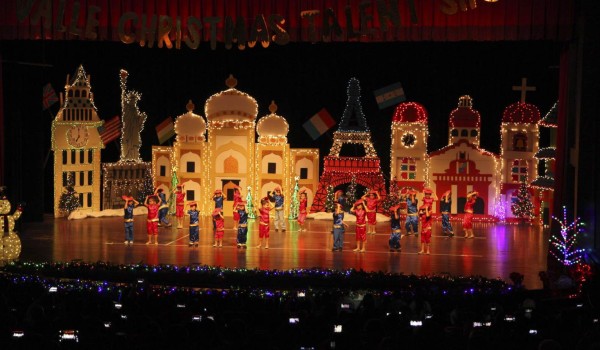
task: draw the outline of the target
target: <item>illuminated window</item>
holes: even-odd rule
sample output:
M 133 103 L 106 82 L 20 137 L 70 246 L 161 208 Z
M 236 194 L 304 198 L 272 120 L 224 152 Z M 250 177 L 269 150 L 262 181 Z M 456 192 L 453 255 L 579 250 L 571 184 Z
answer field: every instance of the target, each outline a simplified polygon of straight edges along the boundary
M 276 174 L 276 163 L 269 162 L 268 165 L 268 174 Z
M 512 182 L 516 183 L 525 182 L 528 180 L 528 165 L 526 160 L 517 160 L 513 160 L 513 161 L 511 169 L 511 178 Z
M 163 177 L 166 176 L 166 166 L 162 165 L 161 164 L 159 171 L 159 176 Z
M 528 136 L 523 133 L 518 133 L 513 136 L 513 151 L 526 151 L 527 149 L 527 137 Z
M 308 168 L 300 168 L 300 179 L 308 179 Z
M 400 162 L 400 178 L 403 180 L 415 180 L 416 178 L 416 162 L 414 158 L 402 158 Z

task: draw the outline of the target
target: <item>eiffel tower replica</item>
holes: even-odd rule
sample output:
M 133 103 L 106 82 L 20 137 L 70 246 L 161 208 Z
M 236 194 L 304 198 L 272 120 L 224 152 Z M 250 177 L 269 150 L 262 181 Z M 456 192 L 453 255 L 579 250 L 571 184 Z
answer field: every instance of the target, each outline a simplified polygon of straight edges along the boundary
M 384 178 L 380 166 L 380 161 L 371 141 L 371 134 L 366 122 L 360 101 L 360 90 L 359 81 L 355 78 L 350 78 L 347 90 L 347 103 L 337 131 L 334 132 L 334 140 L 329 155 L 324 158 L 324 171 L 320 178 L 319 185 L 310 212 L 320 212 L 325 211 L 325 206 L 328 186 L 337 186 L 350 183 L 354 175 L 356 183 L 368 188 L 379 192 L 382 203 L 386 195 Z M 348 157 L 339 155 L 344 144 L 363 145 L 365 156 Z M 382 211 L 381 204 L 377 211 Z

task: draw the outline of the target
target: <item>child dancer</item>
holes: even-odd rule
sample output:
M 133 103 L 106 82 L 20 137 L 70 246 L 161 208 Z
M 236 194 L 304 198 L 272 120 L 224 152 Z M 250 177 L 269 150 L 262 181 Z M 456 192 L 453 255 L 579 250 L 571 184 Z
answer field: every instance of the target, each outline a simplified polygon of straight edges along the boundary
M 365 207 L 362 200 L 358 200 L 352 207 L 351 211 L 356 217 L 356 242 L 357 246 L 353 251 L 357 251 L 364 252 L 366 244 L 366 212 Z
M 171 225 L 167 219 L 168 208 L 168 204 L 165 193 L 164 193 L 163 189 L 157 189 L 155 193 L 155 194 L 159 199 L 159 205 L 160 203 L 158 215 L 159 221 L 159 225 L 165 226 L 166 227 L 170 227 Z
M 430 245 L 432 225 L 431 208 L 427 204 L 423 204 L 419 209 L 419 213 L 421 220 L 422 229 L 421 230 L 421 249 L 417 254 L 430 254 Z
M 238 224 L 240 220 L 240 217 L 238 211 L 238 205 L 241 200 L 242 202 L 241 191 L 241 190 L 239 186 L 238 186 L 234 188 L 233 205 L 233 218 L 234 224 L 233 229 L 236 230 L 238 229 Z
M 335 205 L 335 210 L 333 216 L 334 220 L 333 231 L 333 246 L 332 251 L 342 251 L 344 240 L 345 227 L 349 226 L 343 221 L 344 217 L 344 212 L 343 207 L 341 203 L 337 202 Z
M 242 200 L 238 200 L 236 213 L 237 212 L 239 216 L 239 222 L 237 225 L 238 229 L 237 230 L 237 247 L 246 249 L 247 233 L 247 222 L 248 216 L 246 210 L 246 201 Z
M 133 211 L 135 207 L 140 204 L 133 197 L 123 196 L 124 201 L 125 199 L 124 212 L 125 239 L 124 244 L 133 244 L 134 234 L 134 226 Z
M 392 252 L 401 250 L 401 233 L 400 216 L 399 209 L 400 211 L 399 204 L 390 208 L 391 220 L 391 235 L 389 241 L 389 247 Z
M 275 202 L 274 208 L 275 210 L 275 231 L 277 232 L 280 227 L 283 233 L 285 230 L 284 206 L 284 197 L 282 193 L 282 190 L 280 186 L 276 186 L 273 192 L 268 192 L 268 196 L 271 201 Z
M 424 194 L 423 203 L 424 204 L 430 207 L 431 210 L 433 210 L 432 204 L 439 199 L 434 195 L 432 190 L 428 188 L 425 188 L 423 191 Z
M 375 234 L 377 207 L 380 200 L 379 192 L 375 191 L 370 191 L 370 192 L 362 197 L 362 198 L 366 204 L 367 218 L 367 233 Z
M 299 210 L 297 221 L 299 225 L 299 231 L 306 231 L 305 226 L 304 228 L 305 221 L 307 214 L 307 198 L 305 190 L 304 189 L 300 191 L 300 195 Z
M 410 190 L 407 197 L 406 201 L 407 205 L 407 217 L 405 226 L 406 226 L 407 235 L 413 234 L 418 235 L 418 201 L 416 198 L 416 191 Z
M 260 204 L 261 202 L 261 206 L 259 209 L 259 245 L 255 248 L 261 248 L 263 239 L 265 240 L 265 249 L 269 249 L 269 245 L 268 241 L 269 239 L 270 221 L 270 212 L 271 208 L 269 199 L 266 197 L 261 199 Z
M 151 195 L 146 198 L 145 205 L 148 209 L 147 220 L 147 228 L 148 240 L 146 244 L 152 244 L 152 237 L 156 238 L 155 239 L 154 244 L 157 245 L 158 243 L 157 237 L 158 233 L 158 223 L 159 221 L 158 216 L 159 208 L 158 199 L 155 195 Z
M 215 203 L 214 209 L 220 209 L 221 211 L 222 216 L 224 198 L 222 194 L 222 190 L 220 189 L 216 189 L 213 194 L 213 200 Z M 216 221 L 213 220 L 213 230 L 217 229 L 216 228 Z M 235 213 L 236 206 L 234 204 L 233 208 Z
M 190 217 L 189 232 L 189 247 L 193 246 L 198 247 L 199 235 L 199 212 L 197 209 L 197 202 L 191 202 L 187 205 L 189 205 L 190 209 L 187 213 Z
M 443 234 L 451 238 L 454 236 L 453 229 L 450 221 L 451 201 L 451 191 L 449 190 L 442 195 L 440 202 L 440 211 L 442 215 L 442 226 Z
M 473 207 L 476 201 L 478 194 L 476 191 L 472 191 L 467 194 L 467 200 L 464 207 L 463 228 L 465 232 L 465 238 L 474 238 L 472 227 Z
M 214 226 L 214 232 L 215 242 L 212 247 L 222 247 L 222 241 L 224 234 L 224 218 L 222 214 L 222 209 L 220 208 L 215 208 L 212 214 Z
M 185 193 L 183 190 L 183 185 L 177 185 L 175 193 L 176 197 L 176 213 L 177 227 L 178 229 L 183 228 L 184 215 L 184 211 Z

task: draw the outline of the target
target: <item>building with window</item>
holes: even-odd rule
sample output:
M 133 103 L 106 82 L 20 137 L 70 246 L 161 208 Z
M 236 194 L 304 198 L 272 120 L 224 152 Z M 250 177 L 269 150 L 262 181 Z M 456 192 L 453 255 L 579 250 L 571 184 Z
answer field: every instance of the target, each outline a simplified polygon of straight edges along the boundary
M 474 109 L 471 96 L 460 96 L 457 108 L 450 112 L 448 127 L 448 145 L 438 150 L 428 153 L 427 146 L 428 129 L 427 122 L 427 113 L 424 107 L 414 102 L 406 102 L 399 105 L 396 109 L 392 123 L 391 178 L 396 178 L 399 187 L 412 187 L 420 191 L 425 187 L 430 187 L 439 198 L 445 191 L 452 191 L 452 214 L 462 214 L 467 192 L 478 191 L 479 195 L 474 208 L 475 214 L 492 217 L 497 216 L 511 218 L 510 204 L 522 182 L 529 184 L 537 177 L 537 161 L 534 156 L 538 150 L 539 134 L 538 128 L 539 112 L 535 106 L 522 102 L 510 105 L 504 111 L 501 129 L 501 154 L 497 155 L 480 147 L 481 117 L 478 111 Z
M 100 193 L 101 171 L 100 151 L 104 148 L 98 129 L 104 122 L 99 118 L 94 102 L 89 78 L 84 70 L 83 66 L 79 66 L 72 80 L 68 75 L 65 87 L 65 96 L 61 93 L 60 99 L 61 107 L 52 123 L 52 133 L 51 146 L 54 153 L 54 214 L 56 218 L 64 215 L 59 206 L 60 198 L 67 186 L 72 186 L 77 194 L 79 201 L 79 210 L 88 211 L 100 211 Z
M 177 176 L 179 184 L 183 184 L 187 202 L 196 201 L 201 212 L 207 216 L 215 206 L 212 197 L 214 190 L 221 189 L 225 198 L 224 205 L 224 215 L 232 215 L 234 189 L 239 186 L 245 199 L 249 189 L 257 207 L 261 198 L 265 196 L 277 186 L 281 186 L 286 199 L 285 210 L 288 216 L 293 187 L 297 178 L 300 190 L 305 189 L 310 204 L 318 186 L 319 170 L 319 149 L 292 149 L 288 143 L 287 136 L 290 127 L 284 117 L 276 114 L 277 107 L 273 101 L 269 107 L 270 113 L 256 121 L 258 110 L 258 104 L 254 98 L 243 92 L 236 89 L 237 80 L 231 76 L 226 81 L 228 89 L 213 95 L 205 102 L 206 122 L 203 117 L 194 113 L 194 105 L 190 102 L 187 107 L 187 113 L 179 116 L 175 122 L 176 140 L 172 147 L 152 146 L 152 167 L 155 187 L 161 188 L 170 195 L 173 175 Z

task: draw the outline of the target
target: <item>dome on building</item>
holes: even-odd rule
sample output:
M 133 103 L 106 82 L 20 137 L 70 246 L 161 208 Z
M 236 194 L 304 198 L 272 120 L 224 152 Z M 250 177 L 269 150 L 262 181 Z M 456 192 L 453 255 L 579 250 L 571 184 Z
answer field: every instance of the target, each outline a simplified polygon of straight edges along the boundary
M 478 111 L 472 108 L 473 104 L 472 98 L 468 95 L 464 95 L 459 98 L 458 107 L 451 112 L 449 118 L 449 128 L 479 128 L 480 126 L 481 119 L 480 115 Z
M 402 123 L 406 123 L 419 122 L 427 125 L 427 112 L 424 107 L 420 104 L 415 102 L 403 102 L 398 105 L 395 110 L 393 117 L 392 122 Z
M 249 95 L 236 89 L 237 81 L 231 74 L 226 82 L 228 89 L 213 95 L 205 102 L 205 114 L 208 121 L 254 121 L 258 112 L 258 105 L 255 99 Z
M 259 142 L 263 143 L 282 142 L 287 143 L 287 135 L 289 131 L 289 125 L 283 117 L 276 114 L 277 109 L 277 105 L 272 101 L 269 107 L 270 114 L 263 117 L 257 122 L 256 131 L 259 136 Z
M 503 113 L 502 118 L 502 123 L 538 123 L 540 120 L 540 113 L 539 109 L 535 106 L 531 104 L 522 102 L 516 102 L 506 107 Z
M 177 135 L 177 141 L 182 142 L 197 142 L 204 141 L 204 136 L 206 129 L 206 123 L 201 116 L 193 113 L 195 105 L 190 100 L 186 106 L 188 112 L 182 115 L 178 116 L 175 122 L 175 131 Z

